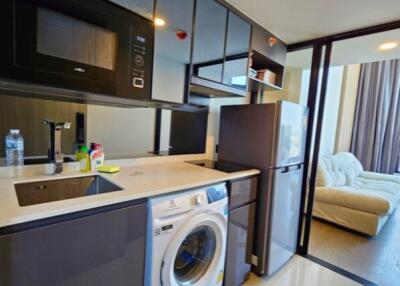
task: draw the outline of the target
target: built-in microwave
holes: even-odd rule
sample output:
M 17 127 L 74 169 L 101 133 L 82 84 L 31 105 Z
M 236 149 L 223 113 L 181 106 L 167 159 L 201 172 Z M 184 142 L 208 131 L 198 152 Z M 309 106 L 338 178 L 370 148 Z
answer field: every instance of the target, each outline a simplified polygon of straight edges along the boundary
M 71 90 L 75 90 L 145 100 L 151 98 L 151 84 L 153 57 L 154 26 L 151 21 L 106 0 L 70 0 L 66 1 L 44 0 L 2 0 L 0 14 L 0 29 L 2 37 L 0 48 L 0 78 L 16 80 Z

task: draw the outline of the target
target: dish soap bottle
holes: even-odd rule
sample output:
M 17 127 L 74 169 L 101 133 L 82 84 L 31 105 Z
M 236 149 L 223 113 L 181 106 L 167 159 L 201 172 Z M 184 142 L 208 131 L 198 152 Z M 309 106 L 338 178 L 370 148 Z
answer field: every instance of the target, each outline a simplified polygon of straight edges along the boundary
M 91 149 L 90 156 L 90 160 L 91 170 L 95 170 L 99 167 L 104 165 L 104 161 L 105 157 L 103 150 L 103 146 L 100 144 L 93 144 L 92 151 Z
M 86 145 L 82 146 L 81 147 L 77 154 L 77 160 L 79 163 L 79 170 L 82 172 L 86 172 L 90 171 L 90 159 L 88 149 Z

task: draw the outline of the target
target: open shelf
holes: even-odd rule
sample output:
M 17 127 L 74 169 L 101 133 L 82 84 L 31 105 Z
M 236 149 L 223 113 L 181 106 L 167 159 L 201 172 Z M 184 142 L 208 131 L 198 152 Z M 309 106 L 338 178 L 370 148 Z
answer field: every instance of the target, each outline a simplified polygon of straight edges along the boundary
M 249 77 L 249 91 L 254 92 L 255 92 L 274 91 L 281 90 L 282 88 L 282 87 L 268 83 L 253 77 Z
M 266 69 L 276 74 L 276 80 L 275 84 L 265 82 L 252 76 L 249 76 L 249 91 L 253 92 L 274 91 L 282 89 L 283 82 L 284 66 L 277 63 L 263 55 L 253 50 L 251 53 L 252 63 L 251 68 L 257 71 Z

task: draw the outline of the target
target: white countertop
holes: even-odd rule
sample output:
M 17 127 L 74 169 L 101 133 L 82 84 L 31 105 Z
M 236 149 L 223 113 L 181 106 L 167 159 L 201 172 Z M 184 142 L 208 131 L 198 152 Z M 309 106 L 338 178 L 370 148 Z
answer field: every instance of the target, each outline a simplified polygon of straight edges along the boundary
M 31 174 L 18 178 L 0 177 L 0 227 L 6 226 L 88 209 L 136 199 L 145 198 L 161 195 L 183 190 L 245 177 L 258 174 L 260 172 L 254 169 L 250 170 L 232 173 L 226 173 L 182 162 L 174 162 L 172 163 L 152 164 L 121 167 L 120 172 L 113 174 L 99 174 L 105 178 L 123 189 L 123 191 L 119 191 L 96 195 L 21 207 L 19 205 L 14 186 L 15 183 L 30 182 L 35 181 L 70 178 L 97 174 L 96 172 L 83 173 L 75 171 L 69 170 L 60 175 L 49 175 Z

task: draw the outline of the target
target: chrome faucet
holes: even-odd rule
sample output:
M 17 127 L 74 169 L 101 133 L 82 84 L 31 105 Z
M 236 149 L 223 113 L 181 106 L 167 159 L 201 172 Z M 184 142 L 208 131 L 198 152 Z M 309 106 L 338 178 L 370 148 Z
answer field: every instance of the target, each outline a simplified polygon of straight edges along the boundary
M 70 122 L 66 122 L 56 123 L 50 120 L 45 119 L 47 120 L 44 120 L 44 124 L 48 125 L 50 128 L 50 147 L 48 151 L 48 155 L 50 163 L 54 163 L 55 167 L 54 173 L 57 174 L 62 172 L 63 170 L 63 164 L 64 160 L 63 155 L 61 149 L 61 131 L 63 128 L 66 129 L 70 129 L 71 125 L 71 123 Z

